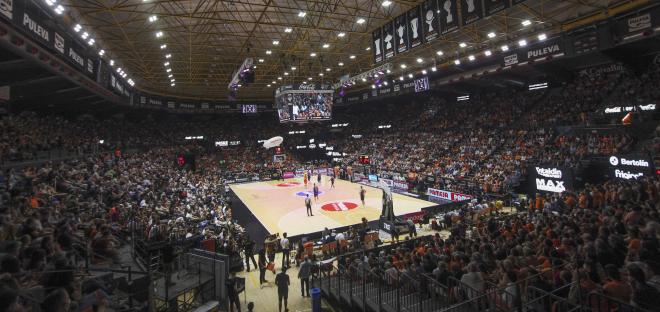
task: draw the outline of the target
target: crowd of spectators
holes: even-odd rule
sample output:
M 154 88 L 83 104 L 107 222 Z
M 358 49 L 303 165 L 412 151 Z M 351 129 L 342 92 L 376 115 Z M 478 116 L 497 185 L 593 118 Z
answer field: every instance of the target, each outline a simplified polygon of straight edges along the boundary
M 424 281 L 427 276 L 442 286 L 434 287 L 427 281 L 423 283 L 420 292 L 439 291 L 445 296 L 461 294 L 467 299 L 487 294 L 497 297 L 489 301 L 510 308 L 526 299 L 527 287 L 533 287 L 547 294 L 552 293 L 565 302 L 590 306 L 599 312 L 601 304 L 605 310 L 617 308 L 626 309 L 617 305 L 623 303 L 648 310 L 655 310 L 660 304 L 660 209 L 659 193 L 660 179 L 649 178 L 634 182 L 611 181 L 598 185 L 589 185 L 579 193 L 566 193 L 546 199 L 552 204 L 545 205 L 543 197 L 528 210 L 517 214 L 475 218 L 466 213 L 450 226 L 451 235 L 443 240 L 439 234 L 405 242 L 395 247 L 383 248 L 374 252 L 368 251 L 340 257 L 339 268 L 360 281 L 366 274 L 371 281 L 382 280 L 390 285 L 403 286 L 411 281 Z M 605 295 L 595 299 L 590 294 Z
M 599 133 L 558 130 L 558 126 L 589 124 L 588 115 L 598 110 L 610 93 L 622 98 L 644 91 L 644 96 L 656 96 L 648 85 L 658 80 L 657 68 L 652 69 L 643 77 L 621 87 L 621 75 L 583 76 L 566 85 L 546 91 L 519 91 L 476 95 L 468 102 L 455 102 L 435 97 L 425 100 L 414 100 L 403 108 L 397 103 L 336 110 L 338 122 L 347 122 L 350 127 L 328 134 L 328 124 L 300 125 L 281 124 L 272 116 L 210 118 L 206 116 L 160 120 L 149 117 L 135 122 L 121 116 L 102 119 L 84 115 L 71 119 L 25 112 L 0 118 L 0 163 L 33 160 L 42 152 L 67 150 L 78 156 L 61 161 L 26 164 L 0 172 L 1 241 L 0 290 L 4 310 L 15 304 L 20 291 L 39 289 L 40 302 L 70 301 L 81 306 L 90 292 L 79 287 L 86 274 L 80 263 L 82 257 L 112 265 L 121 263 L 127 233 L 137 234 L 147 240 L 214 239 L 218 249 L 229 254 L 241 251 L 244 231 L 233 219 L 224 188 L 226 173 L 265 174 L 304 167 L 293 146 L 316 136 L 346 155 L 339 164 L 357 167 L 359 155 L 369 155 L 375 168 L 414 179 L 432 177 L 438 187 L 469 193 L 503 193 L 511 191 L 525 173 L 526 166 L 538 162 L 573 166 L 585 158 L 625 152 L 634 146 L 635 138 L 623 132 Z M 632 280 L 630 297 L 619 297 L 643 306 L 649 303 L 635 295 L 635 289 L 648 289 L 639 268 L 660 272 L 652 257 L 658 257 L 658 180 L 609 184 L 588 187 L 583 193 L 547 199 L 548 204 L 534 205 L 540 212 L 506 219 L 500 224 L 487 223 L 476 238 L 465 236 L 465 228 L 452 228 L 453 237 L 446 241 L 435 237 L 431 242 L 403 251 L 350 261 L 385 271 L 432 272 L 445 269 L 472 277 L 506 284 L 532 274 L 526 267 L 573 263 L 559 267 L 560 273 L 544 281 L 556 287 L 574 280 L 606 288 L 607 280 L 619 278 L 609 265 L 627 269 Z M 288 137 L 284 146 L 287 157 L 283 162 L 274 162 L 273 153 L 260 147 L 257 141 L 305 128 L 306 136 Z M 197 171 L 176 162 L 181 155 L 195 155 Z M 237 146 L 217 147 L 215 141 L 239 141 Z M 201 140 L 187 140 L 190 135 Z

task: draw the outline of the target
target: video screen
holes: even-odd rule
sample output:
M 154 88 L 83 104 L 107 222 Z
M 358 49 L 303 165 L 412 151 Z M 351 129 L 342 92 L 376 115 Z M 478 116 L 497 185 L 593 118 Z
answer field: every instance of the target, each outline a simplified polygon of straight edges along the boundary
M 280 122 L 304 122 L 314 120 L 330 120 L 332 116 L 333 92 L 330 90 L 297 90 L 279 94 L 276 100 L 276 105 Z

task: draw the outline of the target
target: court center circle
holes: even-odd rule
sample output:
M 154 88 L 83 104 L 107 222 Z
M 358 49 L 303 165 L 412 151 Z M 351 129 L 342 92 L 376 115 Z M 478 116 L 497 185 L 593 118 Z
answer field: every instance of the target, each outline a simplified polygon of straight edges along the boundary
M 333 203 L 328 203 L 321 206 L 321 210 L 322 209 L 326 211 L 346 211 L 354 209 L 358 207 L 358 204 L 351 202 L 331 202 Z

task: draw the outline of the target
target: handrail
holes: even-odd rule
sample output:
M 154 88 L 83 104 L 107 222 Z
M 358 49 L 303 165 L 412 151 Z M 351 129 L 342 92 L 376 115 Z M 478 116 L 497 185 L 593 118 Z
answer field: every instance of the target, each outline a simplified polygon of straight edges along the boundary
M 593 291 L 587 295 L 587 299 L 586 303 L 582 303 L 583 306 L 585 306 L 585 310 L 597 312 L 602 311 L 615 311 L 638 312 L 653 312 L 647 309 L 631 305 L 620 300 L 595 291 Z

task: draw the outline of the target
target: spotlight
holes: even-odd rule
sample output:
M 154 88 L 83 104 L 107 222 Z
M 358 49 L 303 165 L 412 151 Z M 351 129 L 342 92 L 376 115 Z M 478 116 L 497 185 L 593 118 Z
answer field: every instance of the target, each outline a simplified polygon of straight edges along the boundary
M 494 32 L 490 32 L 487 34 L 488 38 L 492 38 L 496 37 L 496 33 Z
M 484 54 L 487 56 L 491 56 L 492 54 L 493 53 L 489 50 L 485 50 L 487 51 L 484 51 Z
M 473 55 L 469 55 L 468 59 L 471 61 L 474 61 L 475 60 L 475 56 Z
M 544 33 L 538 35 L 538 40 L 543 41 L 547 39 L 547 35 Z
M 458 59 L 457 59 L 454 61 L 455 65 L 460 65 L 461 63 L 462 62 Z
M 345 37 L 346 33 L 345 35 L 345 32 L 341 32 L 336 35 L 341 38 Z
M 531 25 L 531 21 L 527 19 L 528 20 L 523 20 L 521 24 L 526 27 L 527 26 Z
M 508 45 L 502 45 L 501 47 L 501 51 L 505 52 L 509 50 L 509 49 Z
M 443 51 L 439 51 L 441 50 L 437 51 L 436 53 L 438 56 L 442 56 L 444 54 Z
M 307 13 L 302 11 L 301 10 L 298 14 L 298 17 L 302 17 L 301 18 L 305 17 Z
M 518 45 L 521 47 L 523 47 L 527 45 L 527 41 L 525 39 L 521 39 L 523 40 L 518 41 Z
M 467 44 L 463 42 L 461 42 L 460 44 L 459 42 L 459 47 L 463 48 L 467 47 Z

